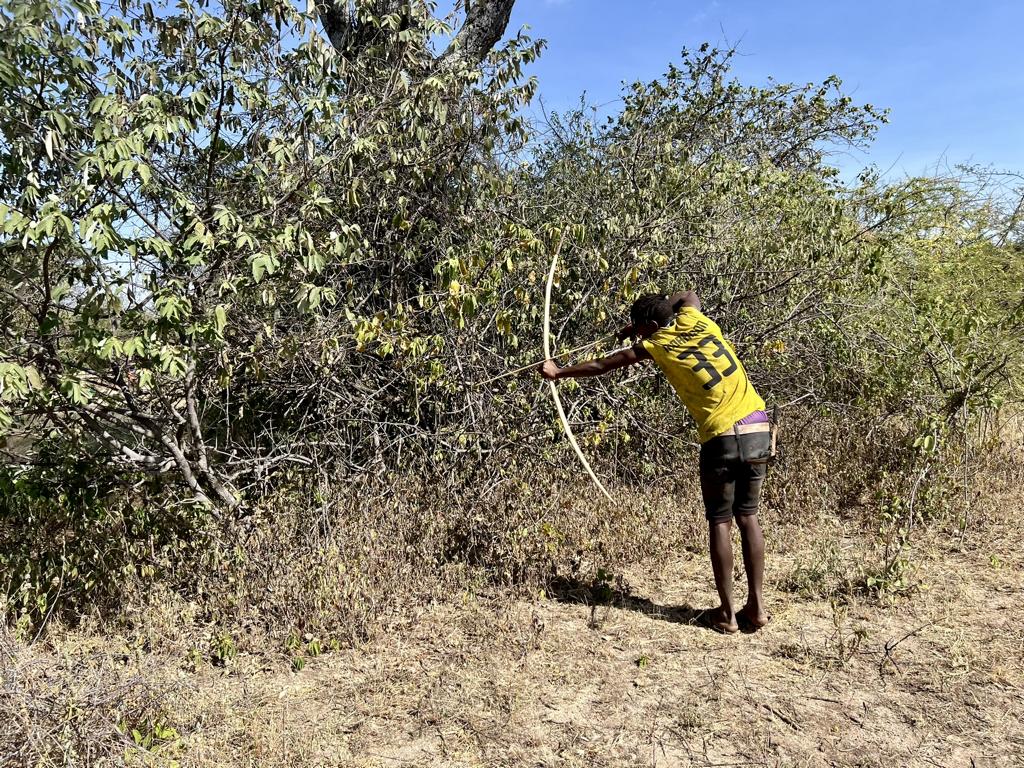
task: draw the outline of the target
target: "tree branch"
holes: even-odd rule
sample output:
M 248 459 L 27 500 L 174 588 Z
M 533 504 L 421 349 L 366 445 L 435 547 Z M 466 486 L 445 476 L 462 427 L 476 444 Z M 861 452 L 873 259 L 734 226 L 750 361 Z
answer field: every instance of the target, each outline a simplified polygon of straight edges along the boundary
M 326 35 L 333 48 L 346 59 L 356 58 L 385 31 L 360 22 L 360 9 L 379 17 L 395 13 L 404 14 L 403 27 L 413 22 L 412 0 L 317 0 L 317 10 Z M 436 60 L 436 65 L 445 69 L 454 69 L 460 65 L 475 66 L 480 64 L 505 33 L 515 0 L 465 0 L 466 14 L 464 23 L 446 50 Z
M 474 66 L 482 62 L 492 48 L 496 45 L 503 35 L 507 27 L 515 0 L 479 0 L 472 2 L 466 0 L 466 18 L 462 27 L 446 50 L 439 58 L 438 63 L 442 68 L 451 69 L 461 64 Z

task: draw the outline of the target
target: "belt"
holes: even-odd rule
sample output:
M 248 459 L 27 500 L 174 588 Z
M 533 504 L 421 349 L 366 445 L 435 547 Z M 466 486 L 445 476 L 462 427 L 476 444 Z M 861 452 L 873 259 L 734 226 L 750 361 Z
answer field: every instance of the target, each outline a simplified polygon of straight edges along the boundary
M 751 433 L 766 432 L 771 432 L 771 424 L 767 422 L 756 423 L 743 425 L 734 425 L 727 430 L 716 436 L 733 435 L 742 435 Z

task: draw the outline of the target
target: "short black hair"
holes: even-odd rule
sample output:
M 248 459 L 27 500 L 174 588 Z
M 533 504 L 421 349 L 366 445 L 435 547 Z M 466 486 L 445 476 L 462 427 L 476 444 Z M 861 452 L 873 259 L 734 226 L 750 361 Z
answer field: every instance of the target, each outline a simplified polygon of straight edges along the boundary
M 639 297 L 632 305 L 630 311 L 630 317 L 634 327 L 638 327 L 651 322 L 655 323 L 660 327 L 664 327 L 670 324 L 675 314 L 666 296 L 662 294 L 646 294 Z

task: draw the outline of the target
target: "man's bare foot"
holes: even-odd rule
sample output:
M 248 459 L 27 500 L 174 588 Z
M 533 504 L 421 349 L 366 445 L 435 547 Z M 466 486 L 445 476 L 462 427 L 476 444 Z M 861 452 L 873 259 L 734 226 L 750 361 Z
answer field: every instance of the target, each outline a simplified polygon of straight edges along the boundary
M 755 610 L 748 604 L 739 610 L 736 615 L 738 621 L 751 627 L 756 630 L 765 627 L 770 621 L 770 616 L 763 609 L 759 610 Z
M 734 634 L 739 630 L 739 626 L 735 617 L 730 614 L 722 607 L 706 610 L 701 614 L 700 619 L 701 623 L 710 628 L 722 634 Z

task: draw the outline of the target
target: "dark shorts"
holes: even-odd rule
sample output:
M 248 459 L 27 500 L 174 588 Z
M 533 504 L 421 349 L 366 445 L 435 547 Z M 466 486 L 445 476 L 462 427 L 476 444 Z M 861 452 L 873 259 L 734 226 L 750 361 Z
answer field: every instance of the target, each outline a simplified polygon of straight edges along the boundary
M 734 516 L 747 516 L 757 514 L 762 486 L 766 475 L 766 464 L 752 464 L 741 461 L 737 435 L 724 435 L 707 441 L 701 445 L 699 462 L 701 487 L 706 517 L 709 522 L 727 522 Z

